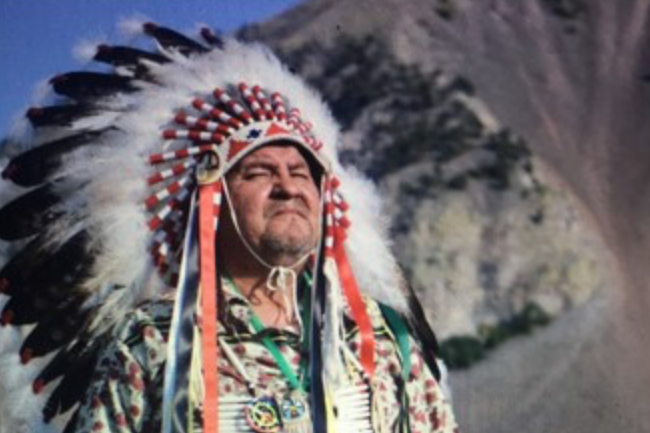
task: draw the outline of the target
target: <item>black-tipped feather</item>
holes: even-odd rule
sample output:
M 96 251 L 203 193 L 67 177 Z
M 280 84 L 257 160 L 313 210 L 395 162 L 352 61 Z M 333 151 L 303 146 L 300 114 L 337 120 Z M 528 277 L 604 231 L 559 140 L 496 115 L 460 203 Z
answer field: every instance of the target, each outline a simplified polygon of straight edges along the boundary
M 201 36 L 211 47 L 221 49 L 223 46 L 223 40 L 218 36 L 216 34 L 211 28 L 203 27 L 200 32 Z
M 28 362 L 30 359 L 43 356 L 68 344 L 76 338 L 90 314 L 90 310 L 86 309 L 82 310 L 81 306 L 82 302 L 78 300 L 45 320 L 40 320 L 38 325 L 33 329 L 23 343 L 21 350 L 21 356 L 24 362 Z
M 422 355 L 425 362 L 437 381 L 441 381 L 441 373 L 436 360 L 436 356 L 439 351 L 436 337 L 426 318 L 424 311 L 412 288 L 409 286 L 408 300 L 410 313 L 410 317 L 405 320 L 411 332 L 421 343 Z
M 137 77 L 146 76 L 148 69 L 146 62 L 151 62 L 159 64 L 167 63 L 171 60 L 162 55 L 148 52 L 143 50 L 122 46 L 113 46 L 101 45 L 97 48 L 97 52 L 93 59 L 97 61 L 109 64 L 118 67 L 124 67 L 129 69 L 135 73 Z
M 62 273 L 55 275 L 51 284 L 45 277 L 32 277 L 28 283 L 29 287 L 19 287 L 19 292 L 11 297 L 4 306 L 1 315 L 3 325 L 19 326 L 44 322 L 54 317 L 64 318 L 64 311 L 76 311 L 81 303 L 87 299 L 88 295 L 78 288 L 83 279 L 80 274 L 88 275 L 84 269 L 76 275 Z M 42 281 L 43 287 L 36 286 Z
M 6 263 L 0 271 L 0 286 L 4 294 L 11 296 L 19 292 L 21 286 L 21 282 L 31 273 L 32 267 L 40 266 L 47 256 L 40 253 L 46 249 L 46 241 L 44 237 L 38 237 L 24 247 Z
M 40 373 L 33 383 L 34 391 L 38 393 L 41 389 L 66 373 L 70 366 L 76 360 L 82 356 L 88 343 L 88 335 L 82 334 L 78 340 L 60 350 Z
M 38 310 L 30 298 L 22 293 L 11 297 L 2 310 L 1 319 L 2 326 L 11 325 L 21 326 L 22 325 L 34 323 L 39 319 L 39 313 L 45 309 Z
M 144 26 L 144 32 L 155 39 L 164 49 L 175 50 L 186 56 L 192 54 L 201 54 L 209 51 L 208 49 L 195 41 L 171 29 L 157 25 L 153 23 L 146 23 Z
M 5 293 L 10 296 L 16 296 L 22 293 L 29 295 L 36 295 L 41 294 L 50 298 L 68 297 L 70 293 L 70 287 L 59 287 L 61 295 L 51 294 L 47 288 L 63 283 L 70 284 L 72 281 L 69 276 L 80 276 L 85 271 L 81 269 L 89 267 L 93 259 L 92 253 L 88 248 L 89 236 L 86 231 L 80 231 L 62 245 L 54 244 L 43 236 L 34 239 L 19 252 L 8 261 L 0 271 L 0 280 L 4 281 Z
M 25 152 L 12 159 L 9 164 L 2 173 L 2 177 L 8 179 L 21 186 L 29 187 L 38 185 L 46 181 L 60 166 L 62 156 L 80 147 L 91 143 L 106 131 L 92 131 L 78 134 L 41 145 Z
M 8 241 L 14 241 L 31 236 L 41 231 L 64 213 L 61 209 L 55 209 L 55 205 L 59 203 L 60 198 L 55 192 L 52 184 L 46 184 L 17 198 L 0 209 L 0 239 Z
M 70 303 L 77 305 L 81 304 L 88 296 L 78 293 L 70 295 L 70 300 L 61 299 L 55 300 L 42 294 L 38 294 L 33 297 L 26 293 L 21 293 L 11 297 L 5 305 L 2 312 L 2 324 L 19 326 L 38 323 L 46 321 L 53 317 L 58 317 L 62 320 L 62 310 L 75 310 L 70 307 Z
M 92 72 L 69 72 L 55 77 L 50 81 L 56 93 L 60 95 L 65 96 L 77 101 L 87 101 L 121 93 L 129 93 L 139 90 L 133 84 L 131 78 L 117 75 Z
M 68 365 L 62 380 L 55 389 L 48 400 L 43 410 L 44 421 L 48 422 L 57 415 L 64 413 L 71 408 L 83 398 L 88 387 L 97 362 L 98 352 L 97 348 L 93 348 L 96 350 L 86 350 L 81 353 L 79 357 Z
M 77 433 L 77 424 L 80 410 L 76 409 L 72 417 L 68 421 L 64 430 L 63 429 L 63 433 Z M 142 431 L 146 431 L 148 430 L 144 430 Z
M 52 126 L 67 127 L 71 126 L 74 121 L 85 116 L 93 115 L 97 110 L 90 105 L 78 105 L 64 105 L 44 107 L 33 107 L 28 110 L 26 115 L 34 127 L 41 127 Z

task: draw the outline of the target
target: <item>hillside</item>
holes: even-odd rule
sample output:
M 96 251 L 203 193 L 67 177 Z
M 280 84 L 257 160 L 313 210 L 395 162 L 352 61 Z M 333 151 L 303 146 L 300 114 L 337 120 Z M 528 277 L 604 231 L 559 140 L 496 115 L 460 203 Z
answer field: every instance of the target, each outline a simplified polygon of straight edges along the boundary
M 420 291 L 437 331 L 471 368 L 454 373 L 455 403 L 464 431 L 590 432 L 643 431 L 648 425 L 641 415 L 650 410 L 650 372 L 644 357 L 650 347 L 645 312 L 650 300 L 648 288 L 650 240 L 644 230 L 648 224 L 649 148 L 644 144 L 648 127 L 648 54 L 643 42 L 647 33 L 648 1 L 611 2 L 606 0 L 448 1 L 391 0 L 333 1 L 309 1 L 269 22 L 241 29 L 242 36 L 267 42 L 324 93 L 344 127 L 344 156 L 376 181 L 385 196 L 395 238 L 395 249 L 413 285 Z M 532 332 L 532 338 L 506 338 Z

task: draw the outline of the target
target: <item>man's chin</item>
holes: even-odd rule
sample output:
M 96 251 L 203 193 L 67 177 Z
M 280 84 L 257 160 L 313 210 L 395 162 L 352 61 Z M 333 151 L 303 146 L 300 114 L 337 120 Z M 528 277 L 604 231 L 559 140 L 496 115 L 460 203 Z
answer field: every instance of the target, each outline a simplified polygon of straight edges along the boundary
M 314 248 L 314 241 L 310 231 L 306 231 L 300 227 L 293 226 L 288 227 L 284 230 L 277 230 L 269 231 L 262 237 L 261 242 L 262 249 L 268 254 L 277 258 L 283 257 L 287 260 L 297 260 L 309 252 Z
M 311 230 L 308 220 L 303 216 L 294 212 L 288 212 L 282 213 L 276 215 L 271 218 L 267 226 L 267 230 L 275 235 L 282 235 L 282 234 L 290 236 L 294 232 L 298 230 L 300 231 L 307 232 Z
M 295 210 L 283 210 L 285 211 L 280 211 L 274 214 L 270 218 L 270 222 L 281 220 L 279 221 L 288 220 L 298 220 L 307 221 L 307 218 L 301 213 Z

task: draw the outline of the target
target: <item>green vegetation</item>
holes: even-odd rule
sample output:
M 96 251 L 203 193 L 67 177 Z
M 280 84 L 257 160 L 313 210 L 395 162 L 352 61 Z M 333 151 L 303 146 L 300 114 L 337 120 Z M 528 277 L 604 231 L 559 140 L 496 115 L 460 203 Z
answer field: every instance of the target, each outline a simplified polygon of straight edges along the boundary
M 418 193 L 433 195 L 444 189 L 462 192 L 472 180 L 486 181 L 493 189 L 504 190 L 510 187 L 512 176 L 519 168 L 532 173 L 531 153 L 526 143 L 506 130 L 488 133 L 474 111 L 462 99 L 474 97 L 475 90 L 471 82 L 460 76 L 451 79 L 439 71 L 424 73 L 417 68 L 400 63 L 383 44 L 373 37 L 356 40 L 342 36 L 328 48 L 315 44 L 292 54 L 289 61 L 301 70 L 308 70 L 315 62 L 314 53 L 320 53 L 317 63 L 320 71 L 312 74 L 309 82 L 323 92 L 344 130 L 353 128 L 362 115 L 370 111 L 382 115 L 372 117 L 359 150 L 343 152 L 342 157 L 343 163 L 353 163 L 373 179 L 379 180 L 407 166 L 423 161 L 434 161 L 434 168 L 431 174 L 420 180 L 418 186 L 406 185 L 404 193 L 412 196 Z M 466 153 L 482 149 L 494 155 L 493 161 L 446 178 L 443 168 Z
M 413 79 L 411 70 L 397 64 L 389 50 L 381 43 L 371 36 L 358 40 L 345 36 L 341 36 L 329 47 L 324 47 L 318 42 L 313 42 L 287 56 L 287 61 L 299 71 L 306 71 L 313 63 L 318 62 L 318 72 L 307 76 L 310 83 L 322 92 L 336 117 L 344 130 L 349 129 L 361 113 L 373 102 L 381 99 L 390 94 L 402 92 L 404 84 L 418 86 L 424 83 L 416 83 Z M 318 59 L 314 59 L 314 55 L 318 55 Z M 430 101 L 423 101 L 424 105 Z
M 334 42 L 326 46 L 320 42 L 314 42 L 285 56 L 286 60 L 315 87 L 321 91 L 345 132 L 353 130 L 362 132 L 360 145 L 343 150 L 340 154 L 342 163 L 353 165 L 378 182 L 397 172 L 424 163 L 427 167 L 400 184 L 400 192 L 406 200 L 419 200 L 426 197 L 436 197 L 449 192 L 461 192 L 474 182 L 482 183 L 498 192 L 521 186 L 514 180 L 524 172 L 533 177 L 533 185 L 537 184 L 533 174 L 532 153 L 524 140 L 511 134 L 507 129 L 487 130 L 474 105 L 469 102 L 476 97 L 474 85 L 462 76 L 451 77 L 438 70 L 424 72 L 415 66 L 403 64 L 383 42 L 371 36 L 359 40 L 340 35 Z M 391 230 L 396 234 L 409 232 L 414 213 L 406 212 L 393 219 Z M 522 187 L 519 192 L 524 200 L 536 193 L 535 188 Z M 531 215 L 531 223 L 536 224 L 542 222 L 543 214 Z
M 484 344 L 479 338 L 468 336 L 461 336 L 457 337 L 453 337 L 443 342 L 440 346 L 440 356 L 450 369 L 462 369 L 467 368 L 485 358 L 486 354 L 486 349 Z
M 494 153 L 495 157 L 494 163 L 472 172 L 471 176 L 477 179 L 484 178 L 488 180 L 493 188 L 498 189 L 507 189 L 510 185 L 510 177 L 516 168 L 520 166 L 527 171 L 532 171 L 532 167 L 530 161 L 532 153 L 527 145 L 522 139 L 514 138 L 508 130 L 504 130 L 498 133 L 490 135 L 484 145 L 484 148 Z
M 530 334 L 535 328 L 547 325 L 551 321 L 551 317 L 538 305 L 534 303 L 528 303 L 524 309 L 509 320 L 500 322 L 495 325 L 483 325 L 479 327 L 478 336 L 460 336 L 449 338 L 440 344 L 440 356 L 451 369 L 463 369 L 469 367 L 485 358 L 489 352 L 513 337 Z

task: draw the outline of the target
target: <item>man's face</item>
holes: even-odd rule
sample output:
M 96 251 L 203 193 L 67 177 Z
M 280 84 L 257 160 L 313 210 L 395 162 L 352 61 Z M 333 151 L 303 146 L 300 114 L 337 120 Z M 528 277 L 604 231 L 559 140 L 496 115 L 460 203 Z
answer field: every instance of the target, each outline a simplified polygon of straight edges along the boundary
M 319 235 L 320 203 L 319 192 L 307 162 L 301 153 L 294 146 L 279 144 L 261 148 L 243 158 L 227 177 L 231 201 L 242 235 L 254 250 L 273 265 L 291 266 L 316 246 Z

